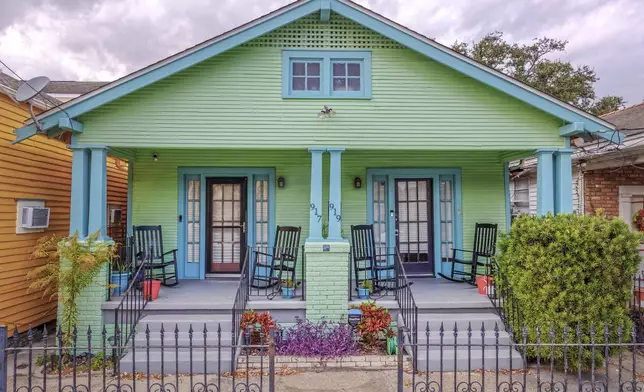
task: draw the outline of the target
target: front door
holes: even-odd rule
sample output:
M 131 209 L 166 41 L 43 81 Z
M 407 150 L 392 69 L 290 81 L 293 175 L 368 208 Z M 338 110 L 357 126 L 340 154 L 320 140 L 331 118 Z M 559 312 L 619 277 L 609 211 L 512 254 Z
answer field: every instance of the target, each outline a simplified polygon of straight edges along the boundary
M 239 273 L 245 256 L 246 246 L 246 209 L 247 181 L 245 176 L 240 178 L 207 178 L 207 198 L 208 202 L 206 206 L 207 220 L 207 232 L 206 237 L 208 241 L 206 252 L 206 272 L 213 273 Z
M 433 214 L 433 192 L 432 179 L 396 179 L 395 184 L 395 203 L 396 207 L 395 226 L 396 244 L 399 250 L 405 271 L 409 274 L 434 274 Z

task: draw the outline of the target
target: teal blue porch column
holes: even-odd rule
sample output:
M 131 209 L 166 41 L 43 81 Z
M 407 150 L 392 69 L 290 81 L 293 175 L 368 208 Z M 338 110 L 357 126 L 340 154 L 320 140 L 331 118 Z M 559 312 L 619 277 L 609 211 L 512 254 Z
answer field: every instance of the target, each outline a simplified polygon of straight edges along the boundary
M 544 215 L 549 212 L 554 214 L 554 154 L 558 149 L 540 149 L 535 152 L 537 159 L 537 215 Z
M 72 184 L 71 195 L 70 218 L 70 235 L 77 233 L 82 238 L 87 237 L 89 205 L 89 189 L 90 157 L 88 148 L 70 146 L 72 153 Z
M 100 231 L 99 240 L 105 240 L 109 239 L 106 234 L 107 208 L 107 168 L 106 164 L 107 154 L 109 149 L 104 146 L 99 147 L 90 147 L 91 152 L 90 167 L 89 213 L 88 226 L 88 235 Z
M 343 239 L 341 234 L 342 216 L 341 183 L 341 171 L 342 167 L 341 162 L 341 155 L 345 149 L 343 148 L 328 148 L 327 150 L 330 154 L 330 173 L 329 194 L 328 217 L 328 241 L 342 241 Z
M 307 241 L 318 241 L 322 240 L 322 215 L 323 211 L 322 206 L 322 155 L 326 149 L 322 148 L 309 148 L 311 155 L 311 171 L 310 206 L 310 211 L 309 234 Z
M 572 155 L 575 150 L 570 148 L 565 148 L 563 149 L 559 149 L 555 154 L 555 201 L 554 210 L 555 214 L 562 213 L 573 213 L 572 178 Z

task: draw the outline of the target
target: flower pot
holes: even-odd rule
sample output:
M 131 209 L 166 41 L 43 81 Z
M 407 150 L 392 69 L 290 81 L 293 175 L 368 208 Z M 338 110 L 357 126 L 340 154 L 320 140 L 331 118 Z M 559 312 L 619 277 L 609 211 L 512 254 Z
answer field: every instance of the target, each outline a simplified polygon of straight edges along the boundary
M 123 295 L 127 291 L 129 279 L 129 273 L 126 272 L 122 273 L 114 270 L 111 274 L 111 284 L 116 285 L 112 290 L 112 294 L 115 296 Z
M 644 287 L 637 287 L 635 288 L 634 289 L 634 298 L 639 302 L 640 302 L 644 301 Z
M 358 288 L 358 293 L 359 299 L 364 300 L 369 299 L 370 294 L 370 290 L 367 288 Z
M 292 299 L 294 294 L 294 289 L 292 288 L 286 287 L 282 287 L 282 297 L 285 299 Z
M 158 298 L 159 291 L 160 289 L 161 281 L 157 280 L 144 280 L 143 283 L 144 295 L 154 301 Z
M 487 291 L 488 285 L 492 283 L 493 279 L 491 276 L 477 276 L 476 278 L 476 282 L 478 290 L 478 292 L 482 295 L 487 295 Z

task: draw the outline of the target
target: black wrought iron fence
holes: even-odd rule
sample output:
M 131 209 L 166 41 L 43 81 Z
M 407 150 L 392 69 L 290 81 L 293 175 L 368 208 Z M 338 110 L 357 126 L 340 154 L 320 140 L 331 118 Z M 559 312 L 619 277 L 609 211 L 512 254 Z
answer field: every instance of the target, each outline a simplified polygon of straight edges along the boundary
M 256 246 L 248 248 L 249 272 L 250 279 L 249 294 L 253 299 L 269 299 L 282 298 L 292 300 L 305 300 L 305 261 L 303 247 L 279 247 Z
M 410 390 L 417 391 L 562 391 L 598 392 L 613 391 L 644 391 L 644 361 L 640 353 L 644 344 L 635 342 L 635 329 L 625 330 L 620 327 L 613 329 L 591 326 L 588 330 L 577 326 L 558 329 L 548 327 L 529 330 L 524 326 L 517 334 L 520 344 L 515 344 L 501 323 L 475 325 L 465 322 L 465 328 L 458 324 L 451 326 L 441 325 L 435 326 L 426 325 L 422 334 L 424 340 L 415 346 L 404 338 L 404 329 L 398 332 L 398 343 L 401 348 L 398 352 L 398 391 Z M 419 352 L 416 373 L 404 359 L 404 354 L 411 351 Z
M 70 336 L 64 336 L 60 331 L 52 336 L 44 328 L 41 341 L 34 341 L 35 332 L 30 329 L 27 334 L 27 344 L 21 346 L 21 338 L 16 331 L 13 338 L 7 339 L 7 329 L 0 327 L 0 392 L 93 391 L 128 391 L 145 390 L 151 392 L 178 391 L 182 390 L 198 392 L 211 391 L 274 391 L 275 378 L 275 367 L 273 339 L 268 339 L 260 329 L 247 334 L 259 336 L 258 340 L 242 340 L 235 344 L 230 339 L 230 332 L 220 325 L 197 324 L 182 324 L 163 326 L 147 325 L 143 331 L 137 331 L 137 337 L 124 346 L 110 345 L 108 327 L 98 332 L 98 343 L 94 332 L 90 329 L 81 333 L 75 332 Z M 237 360 L 238 356 L 244 356 L 236 370 L 232 362 Z

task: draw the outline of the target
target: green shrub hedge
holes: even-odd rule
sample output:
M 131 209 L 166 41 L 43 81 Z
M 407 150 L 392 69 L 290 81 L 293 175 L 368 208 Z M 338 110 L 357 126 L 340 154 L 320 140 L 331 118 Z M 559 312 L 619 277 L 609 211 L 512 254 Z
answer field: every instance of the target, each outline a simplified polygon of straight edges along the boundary
M 595 342 L 604 342 L 604 326 L 608 326 L 611 340 L 615 341 L 618 327 L 623 327 L 626 342 L 630 339 L 631 321 L 628 315 L 627 304 L 632 295 L 632 280 L 640 262 L 638 251 L 641 235 L 630 232 L 629 227 L 620 219 L 609 220 L 602 216 L 561 214 L 556 216 L 549 215 L 540 217 L 521 216 L 513 222 L 510 232 L 501 236 L 498 246 L 499 250 L 498 264 L 502 278 L 497 278 L 497 290 L 501 291 L 510 286 L 515 298 L 515 306 L 522 314 L 521 323 L 527 327 L 527 343 L 536 343 L 536 326 L 541 325 L 541 342 L 549 342 L 550 329 L 554 326 L 557 343 L 563 343 L 563 330 L 565 325 L 569 326 L 569 342 L 577 342 L 576 329 L 578 324 L 582 330 L 582 342 L 590 342 L 590 328 L 594 323 L 596 334 Z M 522 339 L 522 325 L 511 325 L 518 340 Z M 541 348 L 541 358 L 549 358 L 551 352 L 546 348 Z M 590 362 L 590 353 L 588 349 L 582 356 L 586 365 Z M 556 349 L 555 358 L 560 362 L 563 358 L 563 351 Z M 528 357 L 536 357 L 536 348 L 528 349 Z M 598 354 L 597 361 L 601 363 L 602 357 Z M 516 319 L 509 323 L 520 324 Z

